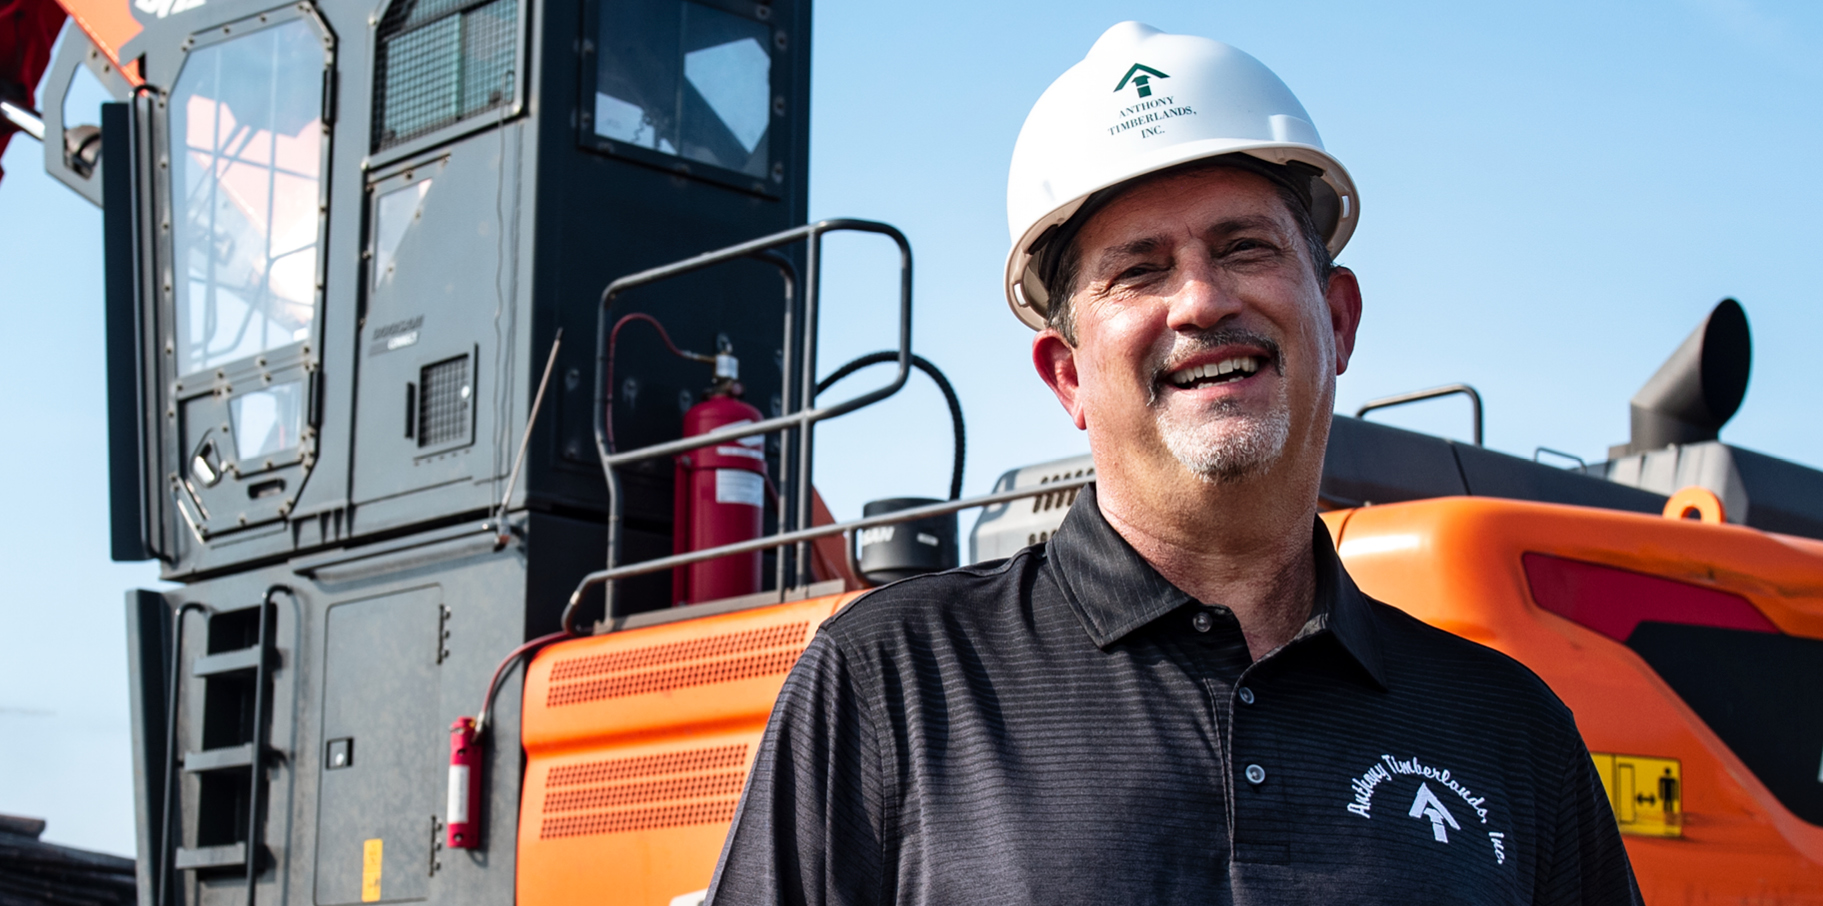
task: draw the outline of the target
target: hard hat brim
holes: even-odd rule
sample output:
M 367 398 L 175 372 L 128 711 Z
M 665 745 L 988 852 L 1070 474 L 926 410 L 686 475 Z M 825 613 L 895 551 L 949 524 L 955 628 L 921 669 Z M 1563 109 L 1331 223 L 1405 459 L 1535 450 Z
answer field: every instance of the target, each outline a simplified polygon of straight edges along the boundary
M 1004 292 L 1009 306 L 1022 323 L 1038 331 L 1045 327 L 1049 303 L 1027 298 L 1021 286 L 1032 260 L 1033 245 L 1047 230 L 1067 222 L 1093 194 L 1187 163 L 1234 153 L 1244 153 L 1276 165 L 1298 160 L 1323 170 L 1322 178 L 1338 196 L 1340 209 L 1336 224 L 1325 243 L 1331 257 L 1338 255 L 1352 236 L 1358 219 L 1359 201 L 1352 179 L 1340 162 L 1322 148 L 1308 144 L 1256 140 L 1212 139 L 1168 147 L 1164 153 L 1123 174 L 1120 178 L 1086 188 L 1028 227 L 1010 249 L 1005 263 Z

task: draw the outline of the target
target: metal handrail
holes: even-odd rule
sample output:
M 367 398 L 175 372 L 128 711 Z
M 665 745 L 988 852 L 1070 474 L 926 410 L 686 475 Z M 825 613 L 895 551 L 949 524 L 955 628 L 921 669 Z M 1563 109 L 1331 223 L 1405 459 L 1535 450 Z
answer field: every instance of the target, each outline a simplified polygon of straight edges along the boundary
M 1362 418 L 1371 411 L 1449 395 L 1462 394 L 1469 397 L 1472 405 L 1474 425 L 1473 441 L 1476 446 L 1483 446 L 1483 406 L 1481 397 L 1475 388 L 1465 383 L 1458 383 L 1376 399 L 1363 404 L 1356 412 L 1355 417 Z
M 813 424 L 874 404 L 897 393 L 907 382 L 910 370 L 912 259 L 909 242 L 899 230 L 885 223 L 854 219 L 832 219 L 802 226 L 616 279 L 603 290 L 599 306 L 593 423 L 595 440 L 608 491 L 607 574 L 619 566 L 624 505 L 616 467 L 626 463 L 678 454 L 759 434 L 792 430 L 797 431 L 796 460 L 788 486 L 795 496 L 795 514 L 800 532 L 811 523 L 810 484 Z M 786 355 L 782 404 L 796 410 L 761 421 L 727 427 L 696 436 L 620 452 L 610 450 L 607 439 L 606 376 L 610 313 L 616 298 L 626 291 L 731 261 L 750 258 L 780 264 L 774 249 L 809 239 L 799 384 L 795 400 L 790 393 L 792 340 L 790 291 L 794 275 L 786 271 L 788 285 Z M 832 406 L 814 408 L 816 336 L 820 282 L 821 241 L 824 233 L 845 231 L 875 233 L 891 238 L 900 249 L 898 372 L 889 384 Z M 796 559 L 798 576 L 808 574 L 810 557 L 807 543 L 800 543 Z M 615 576 L 605 580 L 606 615 L 613 618 Z M 781 461 L 788 458 L 782 444 Z
M 0 100 L 0 118 L 10 123 L 14 129 L 42 142 L 44 140 L 45 130 L 42 115 L 26 106 L 5 100 Z
M 174 863 L 174 855 L 182 836 L 181 825 L 174 834 L 172 828 L 175 811 L 173 798 L 179 791 L 181 782 L 177 775 L 180 757 L 177 742 L 177 729 L 179 718 L 179 692 L 182 674 L 184 619 L 187 613 L 193 610 L 203 613 L 206 620 L 212 612 L 207 604 L 192 601 L 179 604 L 171 618 L 172 634 L 172 654 L 165 697 L 167 710 L 165 731 L 166 741 L 164 756 L 160 838 L 157 843 L 158 861 L 152 873 L 154 884 L 158 885 L 154 895 L 154 906 L 166 906 Z
M 1540 445 L 1536 447 L 1532 458 L 1535 463 L 1541 463 L 1540 455 L 1547 453 L 1562 458 L 1575 461 L 1579 468 L 1586 470 L 1588 466 L 1587 461 L 1578 455 Z
M 286 585 L 273 585 L 268 588 L 259 606 L 257 664 L 254 673 L 254 698 L 248 802 L 245 876 L 246 906 L 255 906 L 262 848 L 264 799 L 261 787 L 264 782 L 269 744 L 266 729 L 271 692 L 270 660 L 273 643 L 273 594 L 282 591 L 295 599 L 295 593 Z
M 1090 475 L 959 500 L 946 501 L 843 522 L 813 527 L 622 566 L 613 566 L 584 576 L 570 597 L 564 613 L 563 628 L 575 635 L 583 634 L 570 625 L 579 607 L 582 595 L 595 586 L 726 556 L 802 543 L 839 534 L 852 548 L 852 533 L 863 529 L 906 522 L 1062 491 L 1074 490 L 1094 483 L 1097 477 Z M 605 621 L 622 615 L 604 611 Z

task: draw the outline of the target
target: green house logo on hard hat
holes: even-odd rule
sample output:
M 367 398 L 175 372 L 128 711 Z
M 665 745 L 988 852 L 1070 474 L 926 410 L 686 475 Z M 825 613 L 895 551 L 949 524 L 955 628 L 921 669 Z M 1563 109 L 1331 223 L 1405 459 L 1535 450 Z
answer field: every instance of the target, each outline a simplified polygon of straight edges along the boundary
M 1127 87 L 1129 83 L 1136 87 L 1140 98 L 1150 97 L 1152 91 L 1150 80 L 1154 78 L 1162 79 L 1169 78 L 1168 74 L 1136 62 L 1126 73 L 1114 89 L 1116 93 Z

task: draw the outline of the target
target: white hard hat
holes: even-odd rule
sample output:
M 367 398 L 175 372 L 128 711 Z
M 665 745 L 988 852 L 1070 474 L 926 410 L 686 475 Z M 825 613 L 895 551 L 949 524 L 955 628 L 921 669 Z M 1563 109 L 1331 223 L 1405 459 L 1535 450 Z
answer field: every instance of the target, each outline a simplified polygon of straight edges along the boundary
M 1275 74 L 1255 58 L 1227 44 L 1196 36 L 1168 34 L 1131 20 L 1113 26 L 1099 38 L 1082 61 L 1065 72 L 1040 97 L 1025 122 L 1014 149 L 1008 183 L 1008 216 L 1012 243 L 1005 269 L 1006 298 L 1020 320 L 1037 330 L 1044 326 L 1050 293 L 1041 283 L 1034 258 L 1093 194 L 1139 177 L 1193 161 L 1242 153 L 1267 164 L 1289 165 L 1287 173 L 1308 179 L 1313 217 L 1332 257 L 1344 247 L 1355 228 L 1360 202 L 1346 169 L 1324 149 L 1315 126 L 1295 96 Z

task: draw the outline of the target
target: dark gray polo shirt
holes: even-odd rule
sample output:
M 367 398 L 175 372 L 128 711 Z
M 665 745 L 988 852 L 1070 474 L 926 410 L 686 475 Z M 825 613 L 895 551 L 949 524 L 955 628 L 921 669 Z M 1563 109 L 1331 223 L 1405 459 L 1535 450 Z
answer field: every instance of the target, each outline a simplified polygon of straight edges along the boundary
M 1054 538 L 1006 560 L 903 581 L 872 592 L 827 621 L 785 682 L 710 890 L 711 904 L 926 904 L 1639 903 L 1637 888 L 1605 794 L 1567 707 L 1524 665 L 1366 597 L 1344 572 L 1321 521 L 1314 531 L 1318 583 L 1314 612 L 1293 641 L 1253 663 L 1230 610 L 1189 598 L 1152 569 L 1101 517 L 1092 490 L 1083 492 Z

